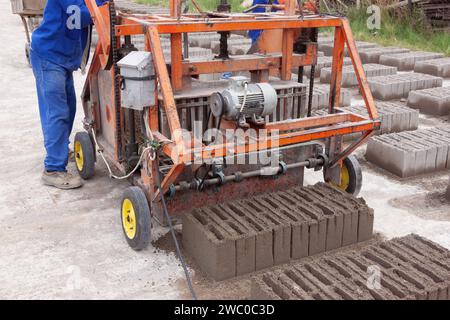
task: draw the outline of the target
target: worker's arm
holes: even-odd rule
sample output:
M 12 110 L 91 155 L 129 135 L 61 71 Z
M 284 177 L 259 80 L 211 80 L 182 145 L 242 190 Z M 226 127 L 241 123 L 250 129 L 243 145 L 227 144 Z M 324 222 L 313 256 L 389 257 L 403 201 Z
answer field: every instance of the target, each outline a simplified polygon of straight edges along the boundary
M 80 24 L 81 28 L 85 28 L 92 24 L 91 14 L 90 13 L 86 5 L 84 0 L 59 0 L 62 7 L 68 14 L 75 14 L 79 9 L 80 17 Z M 97 5 L 100 6 L 107 2 L 106 0 L 96 0 Z

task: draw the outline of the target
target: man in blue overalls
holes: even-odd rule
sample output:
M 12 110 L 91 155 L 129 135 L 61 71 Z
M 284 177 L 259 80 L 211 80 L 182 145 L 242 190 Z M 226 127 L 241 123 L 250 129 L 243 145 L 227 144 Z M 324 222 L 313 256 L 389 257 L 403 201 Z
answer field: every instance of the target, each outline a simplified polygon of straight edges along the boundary
M 252 40 L 252 44 L 253 44 L 257 41 L 260 36 L 262 32 L 262 30 L 250 30 L 249 32 L 248 30 L 248 35 Z M 267 5 L 272 4 L 277 5 L 279 1 L 275 0 L 253 0 L 252 5 L 252 6 L 259 5 Z M 266 8 L 264 7 L 257 7 L 252 10 L 253 13 L 261 13 L 266 12 Z M 245 5 L 245 1 L 244 4 L 242 5 Z M 277 10 L 272 10 L 275 11 Z
M 30 57 L 33 71 L 36 81 L 37 92 L 41 124 L 43 133 L 46 152 L 44 163 L 45 169 L 42 176 L 42 180 L 44 184 L 63 189 L 81 188 L 82 184 L 80 177 L 67 172 L 66 168 L 69 155 L 69 139 L 72 129 L 76 111 L 76 97 L 73 79 L 73 71 L 85 67 L 89 56 L 90 38 L 92 20 L 89 12 L 83 0 L 48 0 L 41 25 L 33 32 Z M 106 0 L 96 0 L 98 6 L 102 5 Z

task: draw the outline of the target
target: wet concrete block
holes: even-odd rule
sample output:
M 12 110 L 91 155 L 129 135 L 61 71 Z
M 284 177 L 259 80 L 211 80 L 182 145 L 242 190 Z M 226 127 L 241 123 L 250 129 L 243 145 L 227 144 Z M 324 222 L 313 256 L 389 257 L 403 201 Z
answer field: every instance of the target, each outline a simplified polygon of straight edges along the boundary
M 332 43 L 327 43 L 319 44 L 319 50 L 324 52 L 325 56 L 332 56 L 333 54 L 334 42 Z M 358 51 L 361 50 L 371 48 L 376 48 L 380 46 L 376 44 L 368 42 L 360 41 L 356 41 L 356 47 Z M 349 55 L 347 47 L 345 47 L 344 54 L 348 57 Z
M 368 79 L 368 82 L 373 95 L 376 99 L 383 100 L 399 99 L 405 97 L 407 97 L 410 91 L 432 88 L 437 87 L 441 87 L 443 83 L 443 79 L 441 78 L 429 75 L 417 73 L 402 73 L 404 74 L 399 74 L 387 76 L 373 77 Z
M 419 109 L 421 113 L 435 115 L 446 115 L 450 114 L 450 87 L 442 87 L 438 88 L 434 88 L 421 90 L 411 91 L 408 96 L 408 100 L 407 105 L 413 108 Z
M 397 132 L 416 130 L 419 124 L 419 111 L 405 106 L 399 103 L 391 102 L 381 102 L 377 101 L 376 106 L 381 124 L 380 128 L 375 134 L 385 134 Z M 368 117 L 368 112 L 365 105 L 355 105 L 344 108 L 344 110 L 367 117 Z M 353 139 L 359 137 L 360 133 L 352 136 L 348 139 Z
M 447 169 L 450 165 L 450 135 L 445 125 L 437 127 L 406 132 L 396 133 L 373 137 L 368 141 L 366 153 L 367 160 L 401 177 L 408 177 L 431 172 Z
M 370 63 L 374 63 L 378 64 L 380 60 L 380 56 L 384 54 L 388 54 L 407 53 L 411 51 L 408 49 L 396 47 L 376 47 L 374 48 L 368 48 L 360 50 L 359 49 L 359 53 L 362 63 L 365 64 Z
M 327 109 L 329 104 L 330 84 L 315 84 L 313 92 L 312 109 L 314 110 L 323 109 Z M 351 103 L 352 94 L 348 89 L 342 88 L 341 93 L 340 106 L 349 106 Z M 302 97 L 304 105 L 307 106 L 309 98 L 309 86 L 306 91 L 308 94 Z
M 328 56 L 319 56 L 317 59 L 317 63 L 315 67 L 315 78 L 320 78 L 321 74 L 321 70 L 324 68 L 330 68 L 332 65 L 332 57 Z M 304 69 L 304 75 L 310 78 L 311 74 L 311 66 L 305 66 Z M 352 62 L 350 58 L 346 57 L 343 60 L 343 65 L 346 66 L 352 65 Z M 295 74 L 299 70 L 294 70 Z
M 440 77 L 445 78 L 450 78 L 450 57 L 444 57 L 446 58 L 435 59 L 416 62 L 414 69 L 414 71 L 420 73 L 429 74 Z
M 397 68 L 378 64 L 364 64 L 363 67 L 366 77 L 375 77 L 393 75 L 397 73 Z M 341 83 L 343 87 L 347 87 L 358 86 L 358 81 L 354 69 L 355 68 L 351 65 L 343 67 L 342 76 L 342 81 Z M 332 70 L 331 67 L 326 67 L 321 70 L 320 82 L 324 83 L 330 83 Z
M 245 47 L 246 49 L 244 53 L 232 53 L 234 54 L 246 54 L 250 48 L 250 47 L 252 43 L 251 39 L 243 37 L 239 38 L 228 39 L 228 45 L 229 51 L 231 54 L 233 51 L 233 47 L 237 47 L 237 48 L 241 47 Z M 218 54 L 220 50 L 220 41 L 218 40 L 213 40 L 211 43 L 211 48 L 210 48 L 214 54 Z
M 201 208 L 185 214 L 183 218 L 183 244 L 186 250 L 204 271 L 212 278 L 220 280 L 288 262 L 292 260 L 320 253 L 371 238 L 373 226 L 373 212 L 362 199 L 357 199 L 328 185 L 320 183 L 314 186 L 293 188 L 289 190 L 255 196 L 248 199 L 244 199 Z
M 183 216 L 183 246 L 188 253 L 194 257 L 203 257 L 196 260 L 201 269 L 211 277 L 217 280 L 225 279 L 236 276 L 236 263 L 235 259 L 236 255 L 235 241 L 224 236 L 223 230 L 219 230 L 213 225 L 208 224 L 201 215 L 192 214 Z M 204 255 L 205 251 L 209 254 Z
M 388 54 L 384 54 L 380 56 L 379 63 L 382 64 L 397 67 L 399 71 L 406 71 L 413 70 L 417 62 L 422 61 L 441 58 L 445 55 L 439 53 L 420 51 L 414 51 L 412 52 L 404 53 Z
M 300 262 L 268 271 L 256 276 L 252 280 L 250 298 L 281 299 L 316 299 L 339 300 L 367 299 L 372 300 L 409 300 L 424 299 L 428 300 L 443 299 L 450 299 L 449 293 L 450 285 L 450 251 L 426 239 L 416 235 L 407 236 L 386 241 L 378 241 L 368 246 L 345 252 L 335 252 L 316 257 L 304 262 Z M 372 281 L 368 278 L 379 271 L 381 276 Z

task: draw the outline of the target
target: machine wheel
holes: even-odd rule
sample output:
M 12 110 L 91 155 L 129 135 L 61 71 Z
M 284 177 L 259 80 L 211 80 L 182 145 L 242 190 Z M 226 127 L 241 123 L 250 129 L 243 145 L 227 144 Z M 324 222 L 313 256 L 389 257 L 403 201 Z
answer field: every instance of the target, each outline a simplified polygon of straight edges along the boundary
M 126 189 L 122 198 L 121 207 L 121 214 L 122 228 L 126 239 L 130 247 L 134 250 L 139 251 L 146 248 L 150 240 L 151 230 L 151 215 L 147 199 L 143 191 L 138 187 L 133 186 Z
M 351 155 L 343 160 L 343 164 L 341 170 L 341 183 L 337 187 L 343 190 L 352 195 L 357 196 L 361 190 L 362 184 L 362 171 L 359 163 L 355 156 Z
M 85 132 L 79 132 L 75 135 L 74 144 L 75 162 L 77 170 L 80 176 L 85 180 L 90 179 L 94 175 L 95 159 L 94 147 L 90 138 L 89 134 Z

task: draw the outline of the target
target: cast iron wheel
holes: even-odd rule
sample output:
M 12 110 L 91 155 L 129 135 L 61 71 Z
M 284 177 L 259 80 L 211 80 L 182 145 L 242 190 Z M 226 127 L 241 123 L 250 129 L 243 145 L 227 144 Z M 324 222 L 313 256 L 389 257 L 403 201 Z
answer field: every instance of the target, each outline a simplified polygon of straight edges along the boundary
M 355 156 L 351 155 L 343 160 L 343 164 L 341 170 L 341 182 L 336 186 L 343 190 L 352 195 L 357 196 L 361 190 L 362 184 L 362 171 L 359 163 Z
M 121 203 L 121 214 L 122 228 L 126 239 L 130 247 L 134 250 L 139 251 L 146 248 L 150 242 L 151 230 L 151 214 L 147 199 L 143 191 L 138 187 L 133 186 L 126 189 L 123 195 Z
M 75 135 L 74 144 L 74 148 L 75 164 L 78 172 L 81 177 L 86 180 L 91 178 L 94 175 L 95 159 L 94 147 L 90 138 L 89 134 L 86 132 L 79 132 Z

